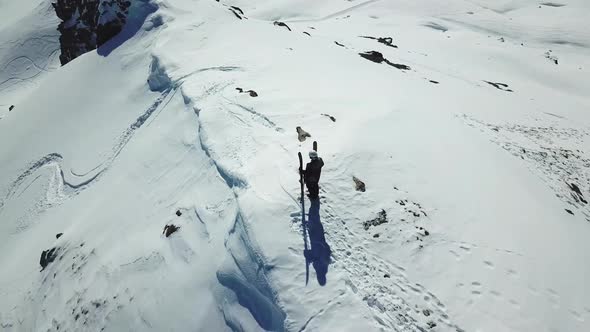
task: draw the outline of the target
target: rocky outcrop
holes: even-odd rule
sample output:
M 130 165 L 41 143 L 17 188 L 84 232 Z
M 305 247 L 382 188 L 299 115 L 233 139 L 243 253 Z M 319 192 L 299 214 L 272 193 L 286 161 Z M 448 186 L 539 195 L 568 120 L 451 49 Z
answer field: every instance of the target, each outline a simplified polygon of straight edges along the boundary
M 42 251 L 42 253 L 40 259 L 40 264 L 42 268 L 42 271 L 51 263 L 57 258 L 58 250 L 59 249 L 55 247 L 50 249 Z
M 63 21 L 57 26 L 61 34 L 60 38 L 61 50 L 60 60 L 62 65 L 66 64 L 82 54 L 95 49 L 101 46 L 121 31 L 126 22 L 131 4 L 130 0 L 56 0 L 52 4 L 58 17 Z

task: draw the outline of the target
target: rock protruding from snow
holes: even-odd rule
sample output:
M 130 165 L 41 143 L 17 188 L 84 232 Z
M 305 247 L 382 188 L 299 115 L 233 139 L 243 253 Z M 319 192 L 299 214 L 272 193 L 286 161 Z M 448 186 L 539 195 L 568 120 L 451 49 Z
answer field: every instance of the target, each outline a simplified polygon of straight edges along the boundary
M 361 36 L 361 38 L 363 38 L 377 40 L 377 42 L 381 43 L 390 47 L 397 48 L 398 48 L 398 46 L 393 44 L 393 39 L 390 37 L 379 37 L 365 36 Z
M 61 34 L 60 38 L 61 50 L 60 60 L 62 65 L 66 64 L 81 55 L 87 52 L 95 49 L 101 46 L 120 32 L 125 24 L 131 3 L 129 0 L 89 0 L 85 1 L 75 0 L 56 0 L 52 4 L 58 17 L 63 21 L 58 25 L 58 29 Z
M 385 62 L 389 65 L 401 70 L 408 70 L 412 69 L 407 65 L 394 63 L 385 58 L 384 58 L 383 54 L 377 51 L 367 51 L 369 52 L 359 53 L 360 56 L 366 59 L 376 63 L 381 63 Z
M 288 29 L 290 31 L 292 31 L 290 27 L 286 24 L 284 22 L 276 21 L 273 24 L 276 26 L 284 27 Z
M 52 262 L 54 261 L 57 256 L 58 252 L 58 248 L 54 247 L 54 248 L 49 249 L 42 252 L 40 260 L 40 264 L 43 270 Z
M 245 90 L 239 87 L 235 89 L 238 90 L 239 93 L 247 93 L 252 97 L 258 97 L 258 93 L 257 92 L 253 90 L 249 90 L 245 91 Z
M 381 210 L 376 218 L 364 222 L 363 225 L 365 230 L 367 230 L 372 226 L 376 226 L 380 225 L 384 223 L 388 223 L 387 214 L 385 210 Z
M 164 227 L 163 234 L 167 237 L 168 237 L 180 229 L 180 227 L 173 224 L 169 224 L 171 225 L 167 225 Z
M 298 136 L 298 140 L 301 142 L 303 142 L 307 139 L 305 138 L 311 137 L 311 135 L 300 127 L 299 125 L 296 129 Z
M 355 184 L 355 190 L 361 192 L 365 192 L 366 190 L 366 186 L 364 182 L 357 178 L 358 177 L 353 176 L 353 180 Z
M 486 83 L 493 86 L 498 89 L 504 91 L 508 92 L 512 92 L 514 91 L 508 88 L 509 87 L 508 84 L 496 82 L 487 81 L 483 81 Z
M 336 122 L 336 118 L 335 117 L 328 114 L 323 113 L 323 114 L 320 115 L 328 117 L 331 121 Z

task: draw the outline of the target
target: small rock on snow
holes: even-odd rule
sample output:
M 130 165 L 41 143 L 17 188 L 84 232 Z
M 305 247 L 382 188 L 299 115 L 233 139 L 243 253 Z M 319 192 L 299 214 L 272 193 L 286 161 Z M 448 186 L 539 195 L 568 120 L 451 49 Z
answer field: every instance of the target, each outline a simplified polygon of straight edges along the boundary
M 304 130 L 299 126 L 295 128 L 298 134 L 298 139 L 300 142 L 304 142 L 305 141 L 307 137 L 312 137 L 309 133 Z
M 174 233 L 181 228 L 173 224 L 169 224 L 171 225 L 166 225 L 164 228 L 163 235 L 164 233 L 166 237 L 168 237 Z
M 57 256 L 58 250 L 59 249 L 55 247 L 53 248 L 48 250 L 44 250 L 41 255 L 40 262 L 41 267 L 42 265 L 42 270 L 44 270 L 50 263 L 54 261 Z
M 365 192 L 366 190 L 366 186 L 364 182 L 357 178 L 358 177 L 353 176 L 353 180 L 355 184 L 355 189 L 356 191 Z

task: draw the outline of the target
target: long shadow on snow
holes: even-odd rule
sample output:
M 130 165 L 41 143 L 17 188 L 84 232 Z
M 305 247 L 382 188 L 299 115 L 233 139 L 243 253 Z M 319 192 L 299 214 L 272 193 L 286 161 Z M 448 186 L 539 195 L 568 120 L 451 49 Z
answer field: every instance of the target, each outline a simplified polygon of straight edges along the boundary
M 132 38 L 141 28 L 149 15 L 157 11 L 158 6 L 149 0 L 140 0 L 132 3 L 131 7 L 129 8 L 129 12 L 126 23 L 120 33 L 115 36 L 97 49 L 98 54 L 105 57 L 128 40 Z M 161 20 L 156 22 L 162 24 Z
M 320 203 L 319 199 L 313 199 L 310 206 L 307 225 L 309 236 L 311 249 L 304 251 L 307 264 L 312 264 L 316 272 L 317 280 L 320 285 L 324 286 L 327 281 L 326 276 L 328 272 L 328 268 L 331 261 L 331 250 L 325 239 L 324 229 L 320 217 Z

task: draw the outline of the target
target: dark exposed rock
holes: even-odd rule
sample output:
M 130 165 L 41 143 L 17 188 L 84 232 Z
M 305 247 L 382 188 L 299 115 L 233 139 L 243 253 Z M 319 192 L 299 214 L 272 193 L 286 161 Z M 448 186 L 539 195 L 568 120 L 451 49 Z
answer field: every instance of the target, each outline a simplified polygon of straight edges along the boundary
M 177 209 L 176 214 L 179 218 L 182 214 L 183 213 L 179 210 L 178 211 Z
M 60 233 L 56 234 L 56 239 L 59 239 L 63 234 L 64 233 Z
M 242 15 L 244 15 L 244 12 L 239 7 L 235 6 L 231 6 L 229 7 L 236 11 L 240 13 Z
M 95 49 L 101 46 L 121 31 L 126 22 L 127 17 L 131 5 L 131 1 L 125 0 L 55 0 L 52 4 L 55 10 L 56 14 L 62 21 L 58 26 L 58 30 L 61 34 L 60 38 L 61 52 L 60 59 L 62 66 L 81 55 L 87 52 Z
M 311 34 L 307 32 L 302 32 L 305 34 L 309 36 L 311 36 Z
M 372 226 L 377 226 L 388 222 L 387 218 L 387 214 L 385 210 L 381 210 L 376 218 L 364 222 L 363 225 L 364 229 L 367 230 Z
M 574 215 L 574 214 L 571 210 L 567 209 L 565 209 L 566 212 L 572 215 Z
M 376 63 L 382 63 L 385 59 L 382 53 L 375 51 L 367 51 L 369 52 L 360 53 L 358 54 L 362 57 Z
M 507 84 L 503 83 L 499 83 L 487 81 L 484 81 L 484 82 L 489 84 L 500 90 L 508 92 L 513 92 L 513 90 L 509 89 Z
M 552 50 L 550 50 L 545 53 L 545 58 L 546 58 L 551 61 L 556 65 L 560 64 L 559 63 L 558 58 L 552 54 Z
M 180 227 L 173 224 L 169 224 L 171 225 L 167 225 L 164 227 L 163 234 L 167 237 L 168 237 L 180 229 Z
M 439 84 L 439 82 L 434 80 L 430 80 L 428 81 L 434 84 Z
M 342 47 L 346 47 L 344 45 L 336 41 L 334 41 L 335 44 Z
M 364 38 L 371 39 L 379 41 L 378 42 L 394 48 L 398 48 L 398 46 L 393 44 L 392 45 L 393 39 L 390 37 L 377 37 L 365 36 L 361 36 L 359 37 Z
M 379 235 L 381 234 L 377 233 L 373 235 L 373 238 L 378 238 L 381 236 Z
M 364 182 L 357 178 L 358 177 L 353 176 L 353 180 L 355 184 L 355 190 L 361 192 L 365 192 L 366 190 L 366 186 Z
M 411 68 L 409 66 L 402 64 L 393 63 L 385 59 L 385 62 L 391 66 L 392 66 L 398 69 L 403 70 L 410 70 Z
M 9 111 L 12 111 L 15 107 L 16 106 L 12 105 L 9 107 Z
M 375 51 L 367 51 L 369 52 L 359 53 L 360 56 L 366 59 L 376 63 L 380 63 L 384 62 L 388 64 L 389 65 L 401 70 L 408 70 L 412 69 L 410 67 L 406 65 L 393 63 L 388 60 L 384 58 L 382 53 Z
M 336 122 L 336 118 L 328 114 L 320 114 L 327 117 L 334 122 Z
M 258 97 L 258 96 L 257 92 L 253 90 L 249 90 L 245 91 L 241 88 L 240 89 L 239 87 L 235 89 L 239 91 L 237 92 L 243 93 L 247 93 L 252 97 Z
M 299 125 L 296 129 L 298 135 L 298 139 L 300 142 L 304 142 L 305 141 L 307 137 L 311 137 L 311 135 L 300 127 Z
M 289 26 L 284 23 L 279 21 L 275 21 L 273 24 L 276 26 L 286 27 L 289 31 L 292 31 Z
M 424 315 L 428 317 L 429 315 L 430 317 L 431 311 L 428 309 L 423 309 L 423 311 L 422 311 Z
M 58 254 L 58 249 L 59 248 L 55 247 L 48 250 L 44 250 L 41 255 L 40 260 L 40 264 L 42 268 L 42 271 L 51 263 L 54 261 Z
M 391 277 L 390 274 L 386 273 L 385 275 L 384 273 L 384 278 L 390 278 Z
M 567 184 L 571 191 L 572 190 L 573 191 L 572 195 L 577 202 L 581 202 L 585 204 L 589 203 L 587 201 L 584 197 L 581 191 L 578 186 L 574 183 L 570 183 L 572 184 Z
M 228 9 L 235 15 L 235 16 L 241 20 L 243 19 L 241 15 L 235 10 L 233 6 Z M 240 9 L 240 11 L 243 16 L 243 11 L 242 13 Z M 235 8 L 237 8 L 236 6 Z

